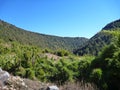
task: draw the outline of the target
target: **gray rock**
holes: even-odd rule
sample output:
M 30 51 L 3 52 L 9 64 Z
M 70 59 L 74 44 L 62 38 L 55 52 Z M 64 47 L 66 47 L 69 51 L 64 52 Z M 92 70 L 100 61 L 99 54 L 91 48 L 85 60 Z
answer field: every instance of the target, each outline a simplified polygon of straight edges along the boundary
M 7 80 L 9 80 L 7 79 L 11 76 L 10 75 L 8 72 L 4 71 L 0 68 L 0 80 L 1 82 L 5 82 Z
M 47 90 L 58 90 L 60 89 L 56 86 L 48 86 Z

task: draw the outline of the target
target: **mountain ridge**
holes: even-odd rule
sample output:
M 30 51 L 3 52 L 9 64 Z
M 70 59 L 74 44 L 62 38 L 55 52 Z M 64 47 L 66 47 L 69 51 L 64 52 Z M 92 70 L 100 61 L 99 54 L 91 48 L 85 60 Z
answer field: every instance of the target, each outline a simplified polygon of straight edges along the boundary
M 106 26 L 102 28 L 102 30 L 89 39 L 82 37 L 63 37 L 50 35 L 44 34 L 42 34 L 26 30 L 19 28 L 14 25 L 8 23 L 0 20 L 0 39 L 2 39 L 6 41 L 16 41 L 22 44 L 32 45 L 37 46 L 41 48 L 46 49 L 56 50 L 63 49 L 73 52 L 73 53 L 81 56 L 87 54 L 94 55 L 98 55 L 100 51 L 101 51 L 103 47 L 111 43 L 113 36 L 108 33 L 103 31 L 120 31 L 120 19 L 117 20 L 112 22 L 108 24 L 106 24 Z
M 106 26 L 101 29 L 103 30 L 109 30 L 113 29 L 120 28 L 120 19 L 116 20 L 107 24 Z
M 42 34 L 26 30 L 19 28 L 14 25 L 8 23 L 4 21 L 0 20 L 0 39 L 2 39 L 6 41 L 16 41 L 20 43 L 25 44 L 34 45 L 42 48 L 55 49 L 53 50 L 59 49 L 63 49 L 71 51 L 78 48 L 81 44 L 85 43 L 88 39 L 83 37 L 63 37 L 50 35 Z
M 103 31 L 118 31 L 119 30 L 120 32 L 120 19 L 115 21 L 114 21 L 108 24 L 103 28 L 102 29 L 102 30 L 89 39 L 84 45 L 81 45 L 79 49 L 74 50 L 74 54 L 81 55 L 79 56 L 87 54 L 94 55 L 98 55 L 99 53 L 102 49 L 104 47 L 107 45 L 109 45 L 112 41 L 113 36 L 110 34 Z

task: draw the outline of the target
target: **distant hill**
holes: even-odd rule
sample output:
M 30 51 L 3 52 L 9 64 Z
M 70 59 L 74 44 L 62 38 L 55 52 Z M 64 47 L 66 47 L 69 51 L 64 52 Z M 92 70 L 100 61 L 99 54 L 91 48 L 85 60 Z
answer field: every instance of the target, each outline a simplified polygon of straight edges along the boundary
M 8 23 L 1 20 L 0 21 L 0 39 L 2 39 L 6 41 L 16 41 L 22 44 L 32 45 L 37 46 L 41 48 L 46 48 L 55 50 L 59 49 L 63 49 L 71 51 L 78 48 L 79 46 L 83 44 L 87 41 L 89 40 L 87 38 L 79 37 L 74 38 L 68 37 L 61 37 L 49 35 L 41 34 L 28 31 L 25 30 L 17 27 L 13 25 Z
M 93 55 L 98 55 L 98 54 L 102 49 L 104 46 L 110 44 L 112 40 L 113 36 L 110 34 L 103 31 L 111 31 L 109 32 L 113 31 L 117 30 L 115 31 L 119 30 L 120 32 L 120 20 L 117 20 L 108 24 L 98 33 L 91 38 L 83 45 L 81 45 L 79 49 L 75 50 L 74 51 L 75 54 L 82 55 L 88 54 Z

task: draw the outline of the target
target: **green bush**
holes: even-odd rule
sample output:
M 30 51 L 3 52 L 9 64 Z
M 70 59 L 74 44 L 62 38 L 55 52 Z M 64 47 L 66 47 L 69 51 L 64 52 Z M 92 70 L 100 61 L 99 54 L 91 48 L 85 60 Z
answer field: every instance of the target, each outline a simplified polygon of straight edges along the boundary
M 26 73 L 26 72 L 25 68 L 21 67 L 20 67 L 16 70 L 15 75 L 23 77 L 25 77 Z
M 96 77 L 92 79 L 98 78 L 97 79 L 98 81 L 96 82 L 98 85 L 98 82 L 100 82 L 99 85 L 101 86 L 101 90 L 102 89 L 113 90 L 119 90 L 120 88 L 120 81 L 119 83 L 120 79 L 120 44 L 119 46 L 120 40 L 120 35 L 117 41 L 117 42 L 111 44 L 104 49 L 98 57 L 94 60 L 93 61 L 91 66 L 92 66 L 94 73 L 94 75 L 96 70 L 94 71 L 95 68 L 98 68 L 102 70 L 102 80 L 99 78 L 101 78 L 100 75 L 101 77 L 100 72 L 101 72 L 100 70 L 98 75 L 100 76 L 95 75 L 98 77 L 93 76 Z M 94 82 L 96 81 L 95 79 Z M 101 85 L 100 84 L 101 82 Z
M 27 68 L 26 71 L 26 75 L 25 76 L 26 78 L 35 79 L 35 73 L 31 68 Z
M 93 81 L 94 82 L 99 83 L 99 82 L 102 78 L 102 70 L 99 68 L 95 68 L 97 69 L 93 69 L 90 75 L 90 77 Z
M 79 80 L 85 80 L 89 79 L 90 69 L 91 61 L 89 60 L 81 60 L 78 65 L 79 74 L 79 78 L 78 76 Z
M 61 56 L 61 57 L 64 56 L 68 56 L 69 54 L 69 52 L 65 50 L 58 50 L 56 53 L 56 55 Z

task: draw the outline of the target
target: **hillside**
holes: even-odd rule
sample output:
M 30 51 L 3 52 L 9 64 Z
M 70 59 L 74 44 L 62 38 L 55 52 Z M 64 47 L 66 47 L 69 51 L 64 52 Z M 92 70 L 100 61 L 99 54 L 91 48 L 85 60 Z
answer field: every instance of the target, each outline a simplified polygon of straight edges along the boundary
M 118 28 L 120 28 L 120 19 L 115 21 L 114 21 L 106 25 L 102 30 L 110 30 Z
M 4 33 L 5 34 L 7 38 L 3 37 L 5 38 L 0 39 L 0 67 L 1 67 L 0 71 L 7 71 L 11 75 L 6 82 L 3 83 L 4 87 L 2 86 L 2 82 L 7 79 L 1 78 L 0 79 L 0 88 L 4 88 L 2 90 L 13 90 L 19 90 L 31 90 L 40 90 L 46 87 L 44 83 L 55 83 L 60 89 L 61 90 L 78 90 L 81 88 L 84 90 L 89 90 L 87 89 L 94 90 L 120 90 L 120 38 L 120 27 L 116 27 L 114 28 L 110 30 L 103 30 L 101 31 L 91 38 L 88 42 L 83 45 L 81 45 L 82 49 L 78 54 L 82 52 L 84 56 L 76 56 L 70 53 L 64 54 L 67 53 L 63 50 L 59 51 L 56 53 L 51 53 L 45 52 L 40 48 L 32 45 L 28 45 L 28 44 L 29 43 L 20 44 L 20 43 L 8 38 L 9 37 L 7 36 L 10 29 L 8 29 L 8 32 Z M 104 48 L 101 53 L 97 56 L 85 55 L 86 53 L 96 55 L 100 52 L 102 48 Z M 9 74 L 1 72 L 1 76 L 5 76 L 5 75 L 9 76 Z M 105 47 L 103 46 L 108 45 Z M 1 30 L 2 32 L 2 27 Z M 110 42 L 113 41 L 112 43 Z M 89 51 L 87 52 L 84 51 Z M 56 55 L 61 55 L 59 56 Z
M 87 40 L 88 42 L 88 39 L 80 37 L 73 38 L 67 37 L 61 37 L 49 35 L 41 34 L 28 31 L 25 30 L 17 27 L 1 20 L 0 21 L 0 39 L 2 39 L 6 41 L 16 41 L 22 44 L 32 45 L 37 46 L 44 49 L 45 48 L 57 50 L 55 49 L 63 49 L 71 51 L 74 49 L 76 49 L 81 45 L 85 43 Z
M 120 20 L 117 20 L 108 24 L 98 33 L 88 40 L 88 42 L 87 42 L 83 45 L 81 45 L 79 49 L 75 50 L 74 53 L 78 55 L 83 55 L 87 54 L 98 55 L 98 54 L 102 49 L 103 47 L 111 43 L 112 41 L 113 36 L 109 33 L 103 31 L 119 31 L 120 29 Z

